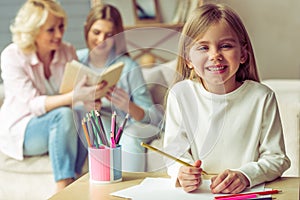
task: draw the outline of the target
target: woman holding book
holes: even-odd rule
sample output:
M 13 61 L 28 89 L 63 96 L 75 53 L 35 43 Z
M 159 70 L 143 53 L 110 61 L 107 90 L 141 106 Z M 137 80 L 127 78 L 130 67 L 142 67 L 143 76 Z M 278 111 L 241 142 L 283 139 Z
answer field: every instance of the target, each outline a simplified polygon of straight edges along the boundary
M 148 142 L 155 137 L 159 130 L 158 126 L 162 118 L 162 114 L 153 104 L 151 97 L 144 80 L 139 66 L 129 56 L 127 52 L 121 15 L 117 9 L 110 5 L 100 4 L 92 8 L 87 17 L 84 28 L 84 32 L 86 43 L 88 48 L 79 50 L 77 52 L 78 57 L 81 62 L 96 71 L 100 73 L 113 64 L 121 61 L 125 64 L 122 72 L 121 77 L 116 86 L 110 89 L 105 98 L 101 98 L 101 114 L 107 134 L 110 134 L 110 121 L 112 112 L 116 111 L 119 119 L 121 123 L 128 112 L 130 118 L 125 129 L 120 141 L 123 152 L 123 158 L 127 160 L 123 162 L 123 170 L 128 171 L 145 171 L 145 149 L 139 145 L 141 141 Z
M 13 43 L 8 45 L 1 54 L 1 60 L 2 74 L 5 90 L 5 99 L 0 112 L 0 150 L 7 155 L 18 160 L 23 160 L 25 156 L 36 156 L 48 153 L 52 164 L 54 176 L 57 186 L 58 191 L 62 189 L 73 181 L 77 174 L 80 174 L 85 158 L 85 149 L 78 137 L 72 108 L 73 102 L 79 101 L 88 104 L 101 95 L 96 90 L 103 86 L 84 87 L 86 78 L 82 80 L 76 87 L 76 92 L 72 91 L 62 95 L 58 94 L 59 87 L 62 79 L 66 62 L 77 59 L 75 48 L 71 45 L 62 41 L 63 36 L 66 23 L 66 15 L 62 7 L 54 0 L 27 0 L 17 14 L 13 23 L 10 28 L 12 35 Z

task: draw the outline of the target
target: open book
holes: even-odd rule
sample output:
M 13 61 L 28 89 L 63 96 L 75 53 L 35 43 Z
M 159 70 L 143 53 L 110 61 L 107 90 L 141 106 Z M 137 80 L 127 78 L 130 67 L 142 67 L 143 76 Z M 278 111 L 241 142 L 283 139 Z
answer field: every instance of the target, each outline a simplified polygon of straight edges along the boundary
M 117 83 L 121 75 L 124 66 L 124 62 L 119 62 L 112 65 L 106 68 L 105 69 L 102 73 L 98 73 L 94 71 L 90 68 L 82 64 L 75 60 L 71 60 L 73 61 L 67 63 L 60 88 L 59 93 L 66 93 L 72 91 L 76 85 L 84 76 L 85 75 L 87 75 L 87 85 L 90 86 L 98 84 L 105 80 L 107 83 L 106 87 L 107 89 Z

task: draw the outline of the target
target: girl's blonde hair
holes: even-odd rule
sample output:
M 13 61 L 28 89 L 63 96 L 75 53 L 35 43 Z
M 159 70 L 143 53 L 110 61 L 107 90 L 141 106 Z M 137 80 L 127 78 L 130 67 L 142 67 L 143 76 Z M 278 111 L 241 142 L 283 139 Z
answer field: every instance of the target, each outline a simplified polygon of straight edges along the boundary
M 10 27 L 12 34 L 12 39 L 14 43 L 18 45 L 20 49 L 21 49 L 25 52 L 32 52 L 36 51 L 36 47 L 35 40 L 40 30 L 40 27 L 44 25 L 47 19 L 49 12 L 54 15 L 58 17 L 63 18 L 65 26 L 66 26 L 67 17 L 65 12 L 58 2 L 54 0 L 27 0 L 20 9 L 15 17 L 14 21 Z
M 113 23 L 114 27 L 114 31 L 115 49 L 117 55 L 124 55 L 122 54 L 128 55 L 124 33 L 124 29 L 121 15 L 117 8 L 111 5 L 107 4 L 97 4 L 93 7 L 92 7 L 86 19 L 86 21 L 84 27 L 84 34 L 86 42 L 87 46 L 88 45 L 87 40 L 88 42 L 88 34 L 92 26 L 96 21 L 101 20 L 107 20 Z
M 187 63 L 187 59 L 190 49 L 196 41 L 202 37 L 211 25 L 215 24 L 221 21 L 226 21 L 230 28 L 235 32 L 238 37 L 241 47 L 246 47 L 247 54 L 247 59 L 244 64 L 240 64 L 239 68 L 236 74 L 236 80 L 240 82 L 246 80 L 250 80 L 259 81 L 259 77 L 258 75 L 254 53 L 249 36 L 240 18 L 236 12 L 229 7 L 225 5 L 217 4 L 205 4 L 199 7 L 194 10 L 185 24 L 183 28 L 181 37 L 179 43 L 179 48 L 177 66 L 177 76 L 175 82 L 185 79 L 193 79 L 195 75 L 193 71 L 189 68 Z

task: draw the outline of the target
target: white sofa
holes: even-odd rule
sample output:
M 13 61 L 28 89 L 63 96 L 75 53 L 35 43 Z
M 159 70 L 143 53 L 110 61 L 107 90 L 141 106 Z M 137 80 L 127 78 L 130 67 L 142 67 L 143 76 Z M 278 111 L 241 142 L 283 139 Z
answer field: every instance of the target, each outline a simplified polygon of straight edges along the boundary
M 263 83 L 269 86 L 275 93 L 279 105 L 279 109 L 282 121 L 286 150 L 287 154 L 291 161 L 291 166 L 284 174 L 284 176 L 300 176 L 300 79 L 272 79 L 268 80 L 264 80 Z
M 8 199 L 12 200 L 17 199 L 28 199 L 32 200 L 37 199 L 46 199 L 54 193 L 55 189 L 55 185 L 52 173 L 51 164 L 47 155 L 36 157 L 29 157 L 22 161 L 17 161 L 7 157 L 0 152 L 0 200 Z M 299 168 L 300 164 L 300 129 L 300 90 L 300 80 L 266 80 L 262 82 L 272 87 L 278 97 L 280 111 L 282 118 L 288 156 L 291 158 L 292 166 L 284 175 L 289 176 L 300 176 Z M 143 74 L 149 89 L 152 94 L 153 98 L 155 104 L 163 107 L 164 95 L 172 81 L 175 70 L 175 61 L 171 61 L 151 68 L 143 68 Z M 162 171 L 166 169 L 161 155 L 151 151 L 147 155 L 147 171 Z M 159 148 L 162 147 L 163 134 L 150 144 Z M 0 83 L 0 104 L 3 98 L 3 88 Z

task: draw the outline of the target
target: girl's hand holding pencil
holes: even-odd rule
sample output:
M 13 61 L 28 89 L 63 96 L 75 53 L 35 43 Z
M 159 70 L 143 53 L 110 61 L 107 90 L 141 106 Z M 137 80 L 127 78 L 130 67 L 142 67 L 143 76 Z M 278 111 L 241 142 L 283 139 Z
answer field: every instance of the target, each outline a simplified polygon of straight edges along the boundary
M 193 167 L 194 166 L 190 164 L 171 155 L 164 152 L 158 149 L 143 142 L 141 142 L 141 146 L 142 146 L 148 149 L 152 150 L 165 156 L 171 159 L 184 165 L 185 166 Z M 203 170 L 202 169 L 202 173 L 206 175 L 210 175 L 208 173 Z
M 200 185 L 202 181 L 201 175 L 203 174 L 207 175 L 209 174 L 200 168 L 201 164 L 201 160 L 197 160 L 194 165 L 192 165 L 171 155 L 164 152 L 156 148 L 142 142 L 141 145 L 142 146 L 149 149 L 159 153 L 173 160 L 182 164 L 183 166 L 180 168 L 178 178 L 180 184 L 186 192 L 190 192 L 196 190 Z M 186 169 L 188 167 L 191 169 Z

